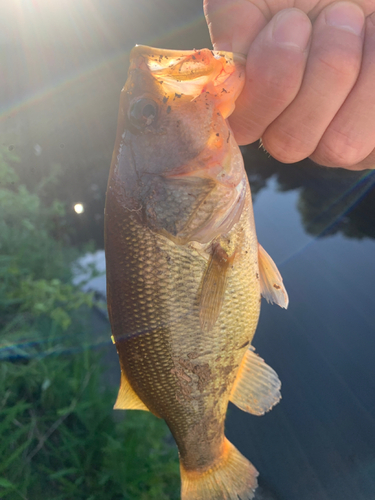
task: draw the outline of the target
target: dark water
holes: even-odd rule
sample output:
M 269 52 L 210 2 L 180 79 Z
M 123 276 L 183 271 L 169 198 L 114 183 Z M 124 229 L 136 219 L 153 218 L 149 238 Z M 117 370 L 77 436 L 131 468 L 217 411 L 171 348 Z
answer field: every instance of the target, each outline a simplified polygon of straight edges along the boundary
M 300 211 L 307 204 L 304 200 L 315 187 L 312 178 L 301 187 L 288 191 L 281 191 L 275 173 L 256 197 L 254 208 L 259 240 L 274 258 L 283 276 L 290 298 L 290 305 L 287 311 L 264 303 L 254 343 L 259 354 L 277 371 L 282 382 L 282 401 L 269 414 L 260 418 L 244 414 L 232 405 L 229 413 L 227 427 L 228 436 L 257 466 L 262 478 L 271 486 L 280 500 L 351 499 L 371 500 L 375 498 L 375 351 L 374 271 L 375 241 L 369 237 L 361 237 L 356 226 L 351 227 L 356 219 L 354 212 L 363 204 L 367 204 L 373 190 L 364 195 L 355 208 L 349 201 L 341 222 L 337 215 L 333 223 L 327 211 L 322 215 L 330 193 L 330 178 L 325 190 L 323 184 L 310 213 Z M 306 228 L 316 227 L 311 221 L 321 219 L 330 230 L 325 237 L 308 234 Z M 373 217 L 374 207 L 368 214 L 367 235 L 374 230 Z M 314 177 L 318 167 L 305 166 L 306 174 Z M 338 179 L 336 196 L 347 192 L 338 188 Z M 290 166 L 279 166 L 277 171 L 282 172 Z M 355 233 L 356 237 L 349 238 L 346 233 Z M 345 178 L 346 172 L 338 172 Z
M 305 162 L 292 166 L 279 164 L 254 146 L 243 150 L 254 197 L 254 206 L 259 240 L 278 265 L 290 296 L 290 308 L 286 311 L 264 303 L 254 343 L 258 352 L 278 373 L 282 382 L 283 399 L 270 413 L 262 417 L 248 415 L 231 406 L 228 413 L 227 435 L 256 466 L 267 489 L 279 500 L 375 500 L 375 268 L 375 174 L 321 168 Z M 93 240 L 99 249 L 103 244 L 103 210 L 107 176 L 115 136 L 119 93 L 126 78 L 128 50 L 137 42 L 172 48 L 189 48 L 209 45 L 199 0 L 124 1 L 88 2 L 64 0 L 58 16 L 50 14 L 52 7 L 36 12 L 29 8 L 22 23 L 17 16 L 14 2 L 8 3 L 9 25 L 0 38 L 1 63 L 7 77 L 0 115 L 1 144 L 15 151 L 22 159 L 17 168 L 23 181 L 32 187 L 55 164 L 60 166 L 55 187 L 42 193 L 47 202 L 58 197 L 66 203 L 69 222 L 62 235 L 78 246 Z M 73 211 L 73 204 L 81 202 L 86 210 L 80 216 Z

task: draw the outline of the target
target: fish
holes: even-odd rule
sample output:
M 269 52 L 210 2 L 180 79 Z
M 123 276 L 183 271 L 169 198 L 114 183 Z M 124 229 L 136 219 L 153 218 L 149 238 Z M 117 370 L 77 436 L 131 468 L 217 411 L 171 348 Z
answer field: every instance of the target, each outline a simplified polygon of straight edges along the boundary
M 241 153 L 227 120 L 244 85 L 246 59 L 243 55 L 207 49 L 180 51 L 141 46 L 132 48 L 127 81 L 121 92 L 117 133 L 108 182 L 105 211 L 105 240 L 108 312 L 121 370 L 121 382 L 114 408 L 149 411 L 166 422 L 180 451 L 181 500 L 247 500 L 253 498 L 257 483 L 258 471 L 224 435 L 224 424 L 229 400 L 248 413 L 262 415 L 280 401 L 280 382 L 276 372 L 259 357 L 251 344 L 259 319 L 261 296 L 286 309 L 289 300 L 280 273 L 271 258 L 257 242 L 250 190 Z

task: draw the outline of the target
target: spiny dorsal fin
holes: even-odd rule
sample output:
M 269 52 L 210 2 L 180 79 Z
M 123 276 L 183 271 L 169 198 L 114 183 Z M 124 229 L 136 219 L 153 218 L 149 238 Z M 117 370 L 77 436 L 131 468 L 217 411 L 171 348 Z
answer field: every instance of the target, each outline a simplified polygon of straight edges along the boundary
M 212 330 L 217 320 L 223 304 L 227 281 L 228 273 L 234 259 L 234 254 L 229 257 L 225 250 L 221 246 L 218 242 L 214 247 L 204 276 L 203 281 L 200 299 L 200 324 L 203 332 L 208 332 Z
M 122 370 L 121 373 L 121 380 L 120 387 L 117 399 L 113 409 L 132 409 L 149 411 L 145 404 L 139 398 L 131 386 L 126 376 Z
M 281 398 L 280 390 L 281 383 L 275 371 L 269 366 L 254 351 L 251 346 L 247 351 L 240 366 L 229 400 L 242 410 L 255 415 L 262 415 L 278 403 Z
M 276 265 L 268 254 L 260 244 L 258 246 L 258 259 L 260 280 L 261 294 L 268 301 L 266 302 L 274 303 L 285 309 L 288 307 L 289 301 L 288 295 L 284 286 L 282 278 Z

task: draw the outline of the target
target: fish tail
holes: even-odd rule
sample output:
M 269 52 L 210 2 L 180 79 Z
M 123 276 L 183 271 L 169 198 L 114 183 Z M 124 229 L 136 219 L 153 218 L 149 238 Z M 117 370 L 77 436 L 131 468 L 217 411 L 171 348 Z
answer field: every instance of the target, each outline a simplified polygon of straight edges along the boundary
M 258 472 L 250 462 L 225 438 L 223 452 L 221 456 L 212 467 L 203 472 L 186 470 L 181 463 L 181 500 L 249 500 L 254 498 L 254 492 L 257 486 L 257 480 Z

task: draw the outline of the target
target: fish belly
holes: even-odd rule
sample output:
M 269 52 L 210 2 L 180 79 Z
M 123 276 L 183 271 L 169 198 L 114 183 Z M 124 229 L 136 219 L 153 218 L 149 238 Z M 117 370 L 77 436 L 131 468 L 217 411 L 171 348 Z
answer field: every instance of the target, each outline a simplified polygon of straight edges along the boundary
M 214 327 L 206 333 L 201 330 L 199 315 L 202 280 L 207 267 L 207 258 L 189 245 L 179 246 L 166 237 L 155 233 L 141 224 L 136 214 L 109 200 L 106 211 L 112 215 L 108 219 L 106 230 L 107 275 L 110 319 L 122 369 L 135 392 L 148 409 L 166 421 L 178 445 L 182 465 L 186 471 L 203 471 L 212 466 L 222 453 L 225 446 L 224 423 L 229 397 L 240 363 L 253 337 L 259 317 L 260 301 L 257 254 L 257 244 L 253 223 L 251 200 L 248 195 L 241 219 L 227 236 L 241 240 L 241 246 L 229 274 L 222 308 Z

